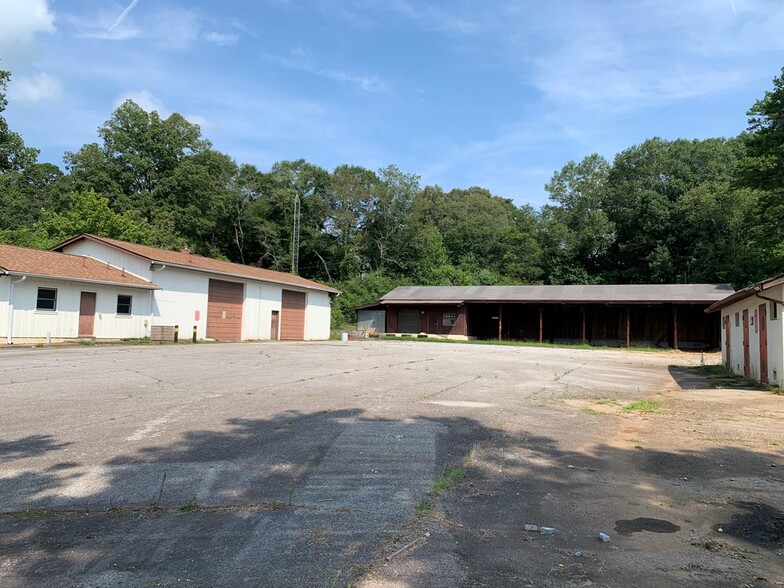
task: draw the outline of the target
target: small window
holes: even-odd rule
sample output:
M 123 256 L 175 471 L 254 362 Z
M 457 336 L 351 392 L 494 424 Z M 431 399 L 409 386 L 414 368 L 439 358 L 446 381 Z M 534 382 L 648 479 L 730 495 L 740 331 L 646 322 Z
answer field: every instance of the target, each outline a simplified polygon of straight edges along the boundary
M 43 311 L 56 311 L 57 291 L 58 290 L 49 288 L 38 288 L 37 301 L 36 310 Z
M 118 315 L 132 315 L 132 296 L 128 295 L 118 295 L 117 300 L 117 311 L 116 311 Z
M 740 326 L 740 314 L 741 313 L 737 312 L 735 314 L 735 326 L 738 327 Z
M 771 301 L 770 304 L 770 320 L 777 320 L 778 318 L 778 304 L 775 302 Z
M 443 316 L 443 320 L 442 322 L 444 326 L 454 326 L 456 317 L 456 313 L 444 313 Z

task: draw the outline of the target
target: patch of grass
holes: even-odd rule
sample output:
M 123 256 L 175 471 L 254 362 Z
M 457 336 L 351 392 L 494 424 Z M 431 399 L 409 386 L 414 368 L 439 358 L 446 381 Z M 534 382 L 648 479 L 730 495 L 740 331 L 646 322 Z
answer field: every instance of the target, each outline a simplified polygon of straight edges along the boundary
M 139 512 L 139 508 L 134 508 L 118 506 L 114 506 L 105 512 L 115 515 L 119 517 L 129 517 L 134 515 Z
M 83 340 L 79 340 L 78 345 L 81 346 L 92 346 L 96 343 L 92 340 L 86 339 L 81 339 Z
M 564 348 L 573 349 L 586 349 L 619 350 L 651 352 L 667 352 L 672 350 L 666 348 L 654 347 L 633 346 L 629 348 L 623 347 L 615 347 L 594 345 L 587 343 L 556 343 L 527 340 L 467 340 L 445 339 L 423 336 L 406 336 L 380 335 L 379 339 L 387 341 L 413 341 L 431 343 L 458 344 L 481 345 L 493 345 L 523 347 Z
M 5 519 L 30 520 L 55 519 L 66 519 L 88 515 L 90 510 L 67 510 L 40 508 L 34 508 L 21 511 L 0 512 L 0 520 Z
M 478 451 L 485 449 L 489 447 L 489 441 L 484 440 L 477 442 L 473 443 L 472 448 L 466 456 L 463 461 L 463 465 L 467 467 L 473 464 L 476 459 Z
M 126 345 L 148 345 L 152 343 L 152 342 L 149 338 L 145 337 L 146 338 L 132 338 L 122 339 L 121 342 Z
M 784 396 L 784 388 L 777 386 L 770 386 L 769 389 L 772 393 L 776 395 L 780 395 Z
M 438 496 L 445 491 L 449 490 L 451 488 L 454 481 L 461 479 L 465 476 L 464 470 L 458 468 L 447 470 L 444 468 L 436 477 L 433 484 L 432 492 L 434 496 Z
M 198 510 L 198 505 L 195 496 L 188 501 L 180 506 L 179 509 L 182 512 L 192 512 Z
M 597 415 L 600 414 L 599 411 L 589 407 L 587 407 L 582 410 L 585 413 L 593 415 Z
M 623 407 L 623 411 L 628 412 L 655 413 L 660 412 L 661 402 L 653 400 L 643 400 L 631 403 Z
M 687 372 L 698 375 L 710 376 L 714 376 L 737 377 L 723 365 L 719 364 L 713 365 L 702 365 L 685 368 Z
M 430 512 L 434 507 L 433 502 L 427 499 L 422 499 L 416 506 L 416 510 L 420 512 Z

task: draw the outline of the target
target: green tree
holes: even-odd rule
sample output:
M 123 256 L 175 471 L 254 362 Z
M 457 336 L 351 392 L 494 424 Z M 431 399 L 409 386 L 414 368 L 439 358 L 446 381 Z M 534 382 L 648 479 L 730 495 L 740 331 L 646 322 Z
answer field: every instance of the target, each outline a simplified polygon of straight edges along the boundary
M 67 207 L 63 213 L 44 211 L 40 221 L 34 226 L 37 237 L 37 246 L 48 247 L 82 233 L 89 233 L 101 236 L 156 246 L 174 248 L 184 245 L 184 241 L 175 235 L 158 231 L 145 220 L 132 211 L 117 213 L 110 208 L 108 199 L 90 190 L 82 192 L 73 192 L 67 196 Z
M 705 183 L 719 184 L 731 180 L 736 172 L 743 147 L 737 140 L 712 139 L 688 141 L 682 139 L 671 141 L 654 138 L 623 151 L 616 156 L 607 178 L 606 199 L 603 209 L 615 229 L 615 239 L 612 245 L 611 259 L 603 273 L 603 281 L 613 283 L 685 282 L 692 281 L 689 251 L 693 245 L 686 240 L 682 217 L 678 213 L 678 201 L 688 192 Z
M 746 154 L 741 163 L 738 179 L 740 185 L 759 191 L 759 213 L 754 243 L 759 255 L 756 263 L 757 271 L 751 280 L 758 280 L 781 272 L 781 267 L 784 262 L 784 67 L 781 74 L 773 79 L 773 89 L 765 93 L 764 97 L 756 102 L 748 112 L 748 130 L 742 137 L 746 147 Z
M 0 69 L 0 175 L 10 171 L 22 171 L 35 163 L 38 155 L 38 150 L 25 146 L 23 139 L 18 133 L 11 131 L 3 114 L 7 106 L 6 89 L 11 76 L 10 72 Z
M 211 147 L 210 142 L 202 137 L 199 126 L 189 122 L 176 112 L 163 120 L 156 111 L 147 112 L 131 100 L 127 100 L 115 110 L 111 118 L 97 131 L 102 142 L 87 144 L 76 152 L 67 152 L 64 157 L 76 190 L 92 189 L 108 197 L 112 208 L 120 212 L 132 209 L 150 220 L 157 208 L 168 203 L 159 190 L 162 183 L 171 176 L 186 159 L 197 156 Z M 171 190 L 164 196 L 171 197 Z
M 365 247 L 362 255 L 373 268 L 398 274 L 404 267 L 400 258 L 400 252 L 404 245 L 401 241 L 402 231 L 406 223 L 414 198 L 420 191 L 419 176 L 405 173 L 391 165 L 378 171 L 380 184 L 376 198 L 369 202 L 364 228 L 366 235 L 364 242 Z
M 40 218 L 42 209 L 59 210 L 64 206 L 64 198 L 68 188 L 66 179 L 61 171 L 57 166 L 47 163 L 33 163 L 22 170 L 6 172 L 0 175 L 0 230 L 12 230 L 30 228 Z
M 338 270 L 341 280 L 366 273 L 372 269 L 370 261 L 366 256 L 369 246 L 367 242 L 367 228 L 371 221 L 370 213 L 378 201 L 383 188 L 381 181 L 374 172 L 360 166 L 341 165 L 336 168 L 331 175 L 326 191 L 327 213 L 325 227 L 326 232 L 335 238 L 339 252 Z
M 542 214 L 543 225 L 541 235 L 546 271 L 550 283 L 593 283 L 601 280 L 601 273 L 615 238 L 615 226 L 604 210 L 610 164 L 596 153 L 586 157 L 578 163 L 571 161 L 554 175 L 545 187 L 555 204 L 543 207 Z

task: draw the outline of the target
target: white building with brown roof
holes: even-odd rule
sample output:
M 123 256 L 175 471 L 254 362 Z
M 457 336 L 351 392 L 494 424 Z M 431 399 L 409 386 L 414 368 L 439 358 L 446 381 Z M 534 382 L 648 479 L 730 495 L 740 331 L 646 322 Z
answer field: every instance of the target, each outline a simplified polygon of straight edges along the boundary
M 779 275 L 735 292 L 710 306 L 708 313 L 720 312 L 722 333 L 721 344 L 724 365 L 735 374 L 767 384 L 777 386 L 784 386 L 784 319 L 780 318 L 784 297 L 784 275 Z
M 145 337 L 149 333 L 150 311 L 153 301 L 153 291 L 159 287 L 147 280 L 106 262 L 87 257 L 0 244 L 0 335 L 9 345 L 17 340 L 31 341 L 75 339 L 79 337 L 107 339 L 116 339 Z
M 149 314 L 150 324 L 156 326 L 178 326 L 182 337 L 189 337 L 195 328 L 197 339 L 238 340 L 327 340 L 330 334 L 331 296 L 340 293 L 334 288 L 291 274 L 203 257 L 187 251 L 172 251 L 84 234 L 57 245 L 53 250 L 100 260 L 159 287 L 153 294 L 152 307 Z

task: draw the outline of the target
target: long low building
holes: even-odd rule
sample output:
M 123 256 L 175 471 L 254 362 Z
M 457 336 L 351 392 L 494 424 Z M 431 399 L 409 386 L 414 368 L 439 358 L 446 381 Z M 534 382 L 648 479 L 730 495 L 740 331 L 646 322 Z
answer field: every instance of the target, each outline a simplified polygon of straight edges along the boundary
M 65 339 L 81 337 L 115 339 L 151 336 L 155 332 L 170 335 L 177 326 L 182 337 L 231 341 L 244 340 L 327 340 L 330 334 L 331 297 L 339 293 L 333 288 L 295 275 L 195 255 L 188 250 L 171 251 L 83 233 L 47 251 L 0 245 L 0 331 L 10 344 L 15 340 Z
M 639 285 L 493 286 L 402 286 L 394 289 L 375 303 L 356 308 L 360 328 L 371 327 L 380 332 L 403 334 L 426 334 L 452 338 L 545 341 L 567 343 L 587 343 L 612 346 L 648 346 L 678 348 L 718 348 L 720 328 L 719 320 L 704 313 L 709 306 L 735 292 L 730 284 L 646 284 Z

